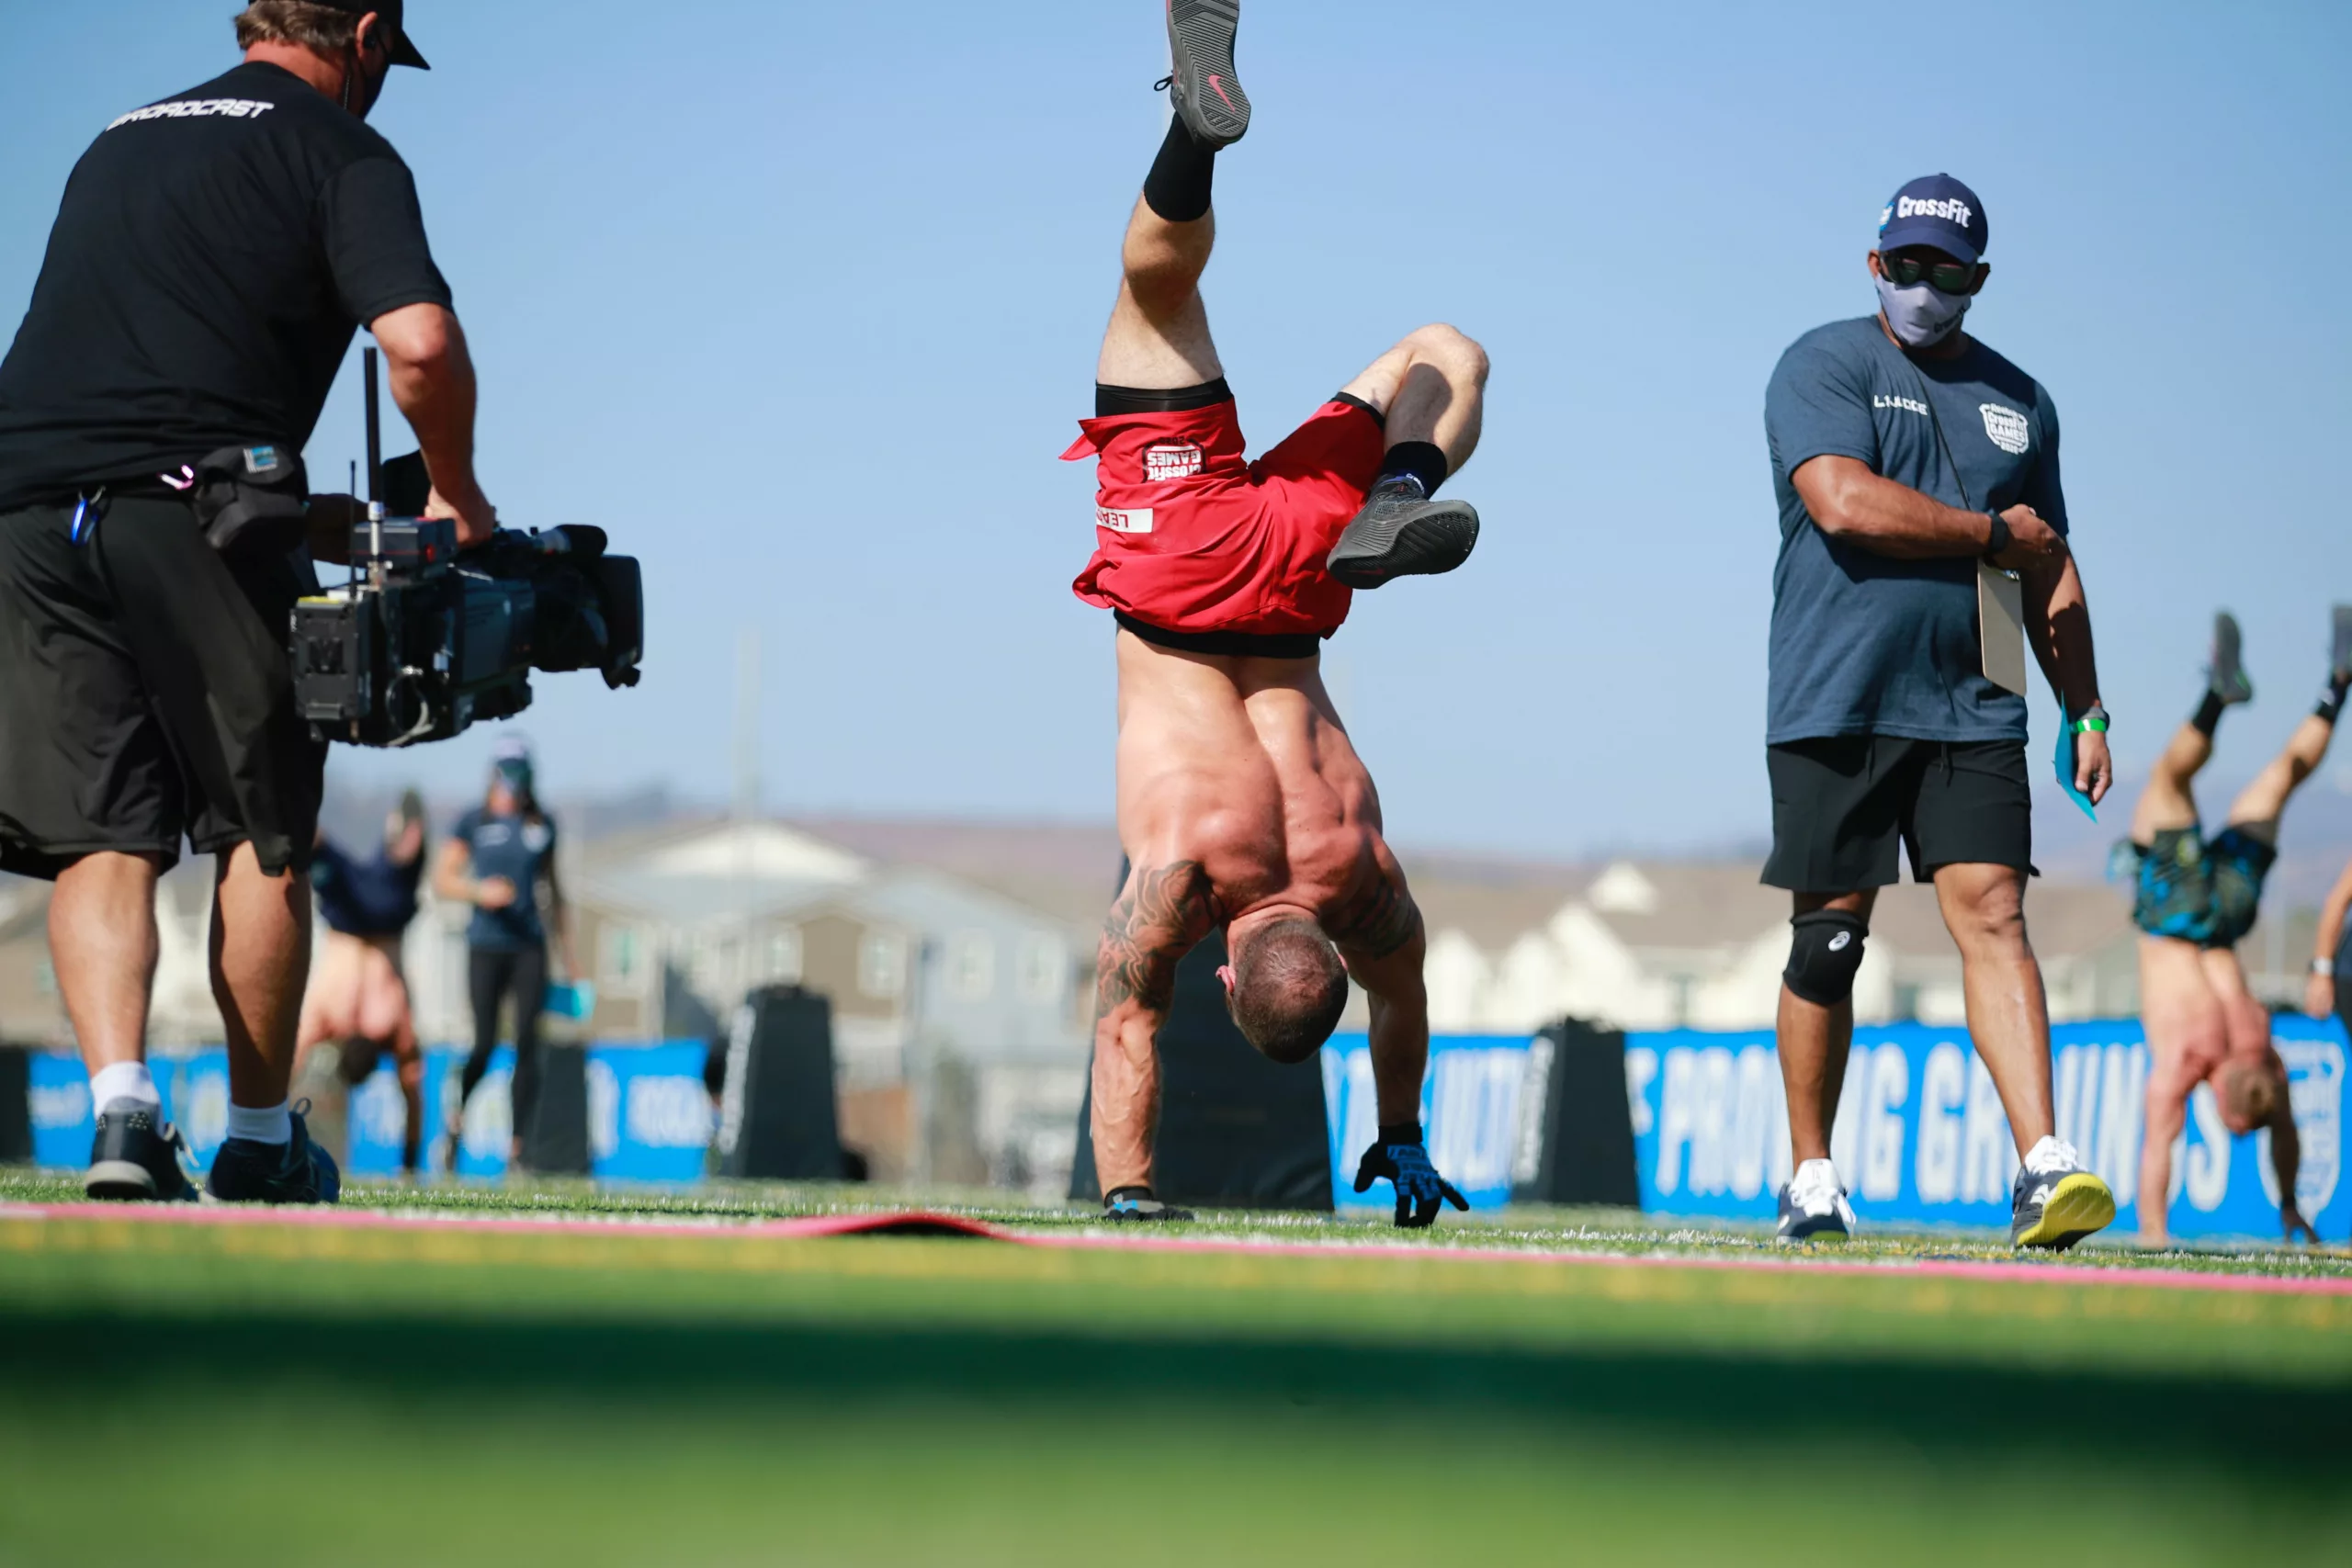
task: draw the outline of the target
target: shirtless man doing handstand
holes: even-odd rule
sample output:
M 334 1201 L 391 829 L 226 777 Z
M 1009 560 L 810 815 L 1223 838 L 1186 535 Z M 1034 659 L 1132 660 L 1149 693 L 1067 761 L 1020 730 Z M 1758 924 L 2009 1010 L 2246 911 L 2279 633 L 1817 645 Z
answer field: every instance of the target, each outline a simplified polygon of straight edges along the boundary
M 1157 1047 L 1180 959 L 1216 927 L 1225 928 L 1230 964 L 1222 973 L 1233 1021 L 1255 1047 L 1279 1063 L 1306 1062 L 1338 1025 L 1352 979 L 1368 993 L 1381 1134 L 1359 1166 L 1357 1190 L 1385 1176 L 1396 1187 L 1397 1224 L 1429 1225 L 1443 1201 L 1467 1206 L 1429 1163 L 1419 1119 L 1428 1041 L 1422 922 L 1384 836 L 1377 797 L 1318 674 L 1319 643 L 1345 620 L 1352 589 L 1459 567 L 1476 540 L 1476 513 L 1430 493 L 1476 447 L 1487 362 L 1478 345 L 1448 326 L 1422 327 L 1374 362 L 1285 439 L 1250 463 L 1197 288 L 1215 240 L 1209 187 L 1215 153 L 1247 130 L 1250 105 L 1232 72 L 1238 0 L 1170 0 L 1173 121 L 1125 235 L 1124 278 L 1098 365 L 1097 412 L 1067 457 L 1099 457 L 1098 551 L 1073 587 L 1083 601 L 1115 612 L 1118 677 L 1117 819 L 1132 870 L 1102 939 L 1092 1078 L 1092 1134 L 1107 1215 L 1120 1220 L 1187 1217 L 1153 1195 L 1153 1145 L 1160 1097 Z
M 2189 1100 L 2199 1084 L 2211 1083 L 2227 1131 L 2238 1136 L 2267 1127 L 2284 1235 L 2317 1240 L 2296 1199 L 2300 1150 L 2285 1066 L 2273 1044 L 2269 1012 L 2251 992 L 2235 950 L 2255 924 L 2264 879 L 2277 859 L 2280 820 L 2290 798 L 2324 761 L 2352 682 L 2352 604 L 2335 608 L 2329 678 L 2314 712 L 2301 722 L 2285 747 L 2233 800 L 2221 833 L 2205 836 L 2190 784 L 2212 754 L 2214 732 L 2224 708 L 2251 700 L 2254 692 L 2241 666 L 2241 629 L 2226 612 L 2217 617 L 2209 684 L 2195 716 L 2173 735 L 2136 807 L 2128 854 L 2134 876 L 2134 920 L 2139 928 L 2142 1011 L 2152 1055 L 2138 1190 L 2143 1247 L 2166 1247 L 2174 1142 L 2183 1131 Z

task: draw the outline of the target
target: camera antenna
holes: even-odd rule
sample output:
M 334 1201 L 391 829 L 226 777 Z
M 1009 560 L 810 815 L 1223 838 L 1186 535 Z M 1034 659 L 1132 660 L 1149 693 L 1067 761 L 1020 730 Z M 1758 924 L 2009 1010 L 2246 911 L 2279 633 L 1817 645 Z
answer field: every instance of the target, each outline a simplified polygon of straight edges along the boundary
M 366 454 L 368 487 L 368 499 L 372 505 L 382 501 L 382 477 L 378 349 L 369 345 L 363 350 L 365 387 Z

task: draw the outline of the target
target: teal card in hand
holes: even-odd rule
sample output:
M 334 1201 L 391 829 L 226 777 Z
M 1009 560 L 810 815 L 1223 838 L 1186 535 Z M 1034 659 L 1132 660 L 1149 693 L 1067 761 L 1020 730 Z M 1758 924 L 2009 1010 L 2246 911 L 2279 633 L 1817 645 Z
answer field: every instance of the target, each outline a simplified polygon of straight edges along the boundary
M 2073 716 L 2062 698 L 2061 705 L 2061 727 L 2055 760 L 2056 775 L 2067 795 L 2094 823 L 2097 819 L 2094 803 L 2077 787 L 2078 760 L 2078 739 Z

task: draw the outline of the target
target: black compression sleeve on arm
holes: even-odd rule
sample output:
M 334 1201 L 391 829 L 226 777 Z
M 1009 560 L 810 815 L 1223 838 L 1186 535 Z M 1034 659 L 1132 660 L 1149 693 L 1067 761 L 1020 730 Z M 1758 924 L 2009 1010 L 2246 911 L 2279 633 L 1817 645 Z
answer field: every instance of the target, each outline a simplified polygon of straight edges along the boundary
M 431 256 L 413 180 L 407 167 L 394 157 L 365 158 L 345 167 L 329 182 L 322 197 L 322 243 L 339 298 L 353 318 L 365 325 L 390 310 L 418 302 L 452 306 L 452 293 Z

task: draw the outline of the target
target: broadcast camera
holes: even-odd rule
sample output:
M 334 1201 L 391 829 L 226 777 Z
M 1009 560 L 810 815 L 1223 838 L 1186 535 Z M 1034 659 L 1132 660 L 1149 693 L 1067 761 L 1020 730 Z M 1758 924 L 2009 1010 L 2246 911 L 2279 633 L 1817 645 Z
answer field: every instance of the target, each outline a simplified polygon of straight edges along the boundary
M 611 689 L 638 684 L 642 639 L 641 577 L 636 558 L 606 553 L 603 530 L 572 525 L 527 533 L 503 530 L 461 553 L 454 521 L 419 518 L 428 490 L 421 457 L 381 460 L 375 350 L 366 351 L 369 502 L 367 520 L 353 526 L 348 582 L 298 604 L 292 615 L 290 649 L 298 709 L 320 738 L 384 748 L 452 738 L 476 721 L 509 717 L 530 705 L 529 671 L 599 669 Z

